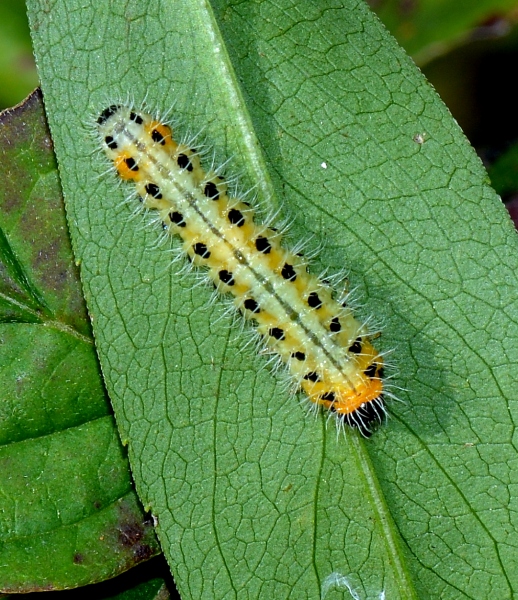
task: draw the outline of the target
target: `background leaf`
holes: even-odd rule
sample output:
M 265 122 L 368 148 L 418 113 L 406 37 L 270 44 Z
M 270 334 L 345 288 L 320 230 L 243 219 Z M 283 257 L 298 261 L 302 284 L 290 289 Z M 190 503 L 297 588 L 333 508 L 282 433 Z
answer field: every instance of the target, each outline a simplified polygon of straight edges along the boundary
M 71 252 L 54 154 L 44 115 L 41 94 L 37 89 L 22 106 L 0 114 L 0 366 L 2 401 L 0 408 L 0 487 L 2 499 L 0 514 L 0 590 L 14 592 L 59 589 L 78 586 L 112 577 L 157 553 L 159 548 L 132 487 L 126 456 L 121 446 L 102 384 L 80 287 Z
M 515 468 L 516 374 L 516 235 L 474 152 L 434 92 L 361 2 L 214 2 L 117 2 L 89 7 L 73 0 L 55 2 L 49 15 L 47 2 L 29 1 L 34 43 L 67 201 L 69 218 L 106 380 L 141 497 L 159 519 L 159 535 L 183 597 L 344 597 L 344 576 L 362 597 L 413 598 L 413 583 L 421 597 L 464 598 L 511 597 L 516 587 Z M 390 424 L 367 443 L 350 432 L 345 440 L 325 428 L 325 418 L 309 421 L 253 353 L 241 351 L 229 321 L 219 318 L 221 307 L 205 308 L 209 293 L 176 276 L 169 266 L 168 252 L 154 248 L 157 234 L 134 221 L 121 201 L 124 193 L 105 174 L 106 167 L 85 127 L 109 103 L 129 95 L 138 103 L 145 97 L 162 111 L 174 104 L 176 112 L 194 133 L 204 127 L 204 136 L 235 158 L 235 169 L 274 205 L 282 197 L 284 213 L 295 215 L 293 233 L 297 239 L 310 233 L 327 242 L 316 266 L 350 266 L 352 286 L 357 286 L 368 310 L 384 319 L 383 349 L 394 347 L 403 404 L 392 404 Z
M 4 0 L 0 5 L 0 109 L 15 104 L 38 85 L 38 79 L 34 62 L 24 0 Z
M 492 166 L 489 172 L 493 186 L 499 194 L 510 196 L 518 193 L 518 143 L 509 148 L 506 152 L 499 157 Z
M 382 21 L 417 63 L 421 65 L 461 44 L 478 39 L 503 36 L 509 31 L 511 24 L 517 20 L 516 0 L 479 0 L 475 3 L 468 0 L 426 0 L 403 2 L 399 0 L 368 0 Z

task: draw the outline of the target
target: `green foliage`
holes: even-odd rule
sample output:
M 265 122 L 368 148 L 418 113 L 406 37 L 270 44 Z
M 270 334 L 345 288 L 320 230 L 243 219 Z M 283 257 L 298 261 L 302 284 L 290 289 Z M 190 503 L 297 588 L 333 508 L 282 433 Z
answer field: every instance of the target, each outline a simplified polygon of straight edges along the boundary
M 0 590 L 13 592 L 59 589 L 78 586 L 112 577 L 158 552 L 156 540 L 133 491 L 127 462 L 106 400 L 68 237 L 56 164 L 39 94 L 35 92 L 23 106 L 0 116 L 0 365 L 0 388 L 2 395 L 0 414 L 0 481 L 2 500 L 0 516 Z
M 510 598 L 518 587 L 516 563 L 515 482 L 516 363 L 518 358 L 516 235 L 475 154 L 435 93 L 360 1 L 337 2 L 198 2 L 118 1 L 85 5 L 75 0 L 57 0 L 49 13 L 43 0 L 29 0 L 34 44 L 65 195 L 69 222 L 105 378 L 123 440 L 128 442 L 133 474 L 141 499 L 158 515 L 160 540 L 183 598 L 343 598 L 348 583 L 365 599 L 385 593 L 387 598 Z M 156 248 L 153 228 L 144 229 L 121 202 L 125 191 L 115 186 L 86 126 L 110 102 L 129 96 L 164 110 L 171 106 L 194 133 L 204 127 L 204 136 L 235 159 L 235 167 L 265 201 L 294 216 L 293 233 L 297 239 L 312 233 L 325 243 L 318 265 L 338 269 L 346 263 L 368 311 L 384 319 L 382 347 L 393 349 L 402 404 L 392 403 L 389 423 L 368 443 L 352 432 L 339 439 L 323 418 L 309 419 L 251 350 L 243 351 L 229 319 L 221 318 L 221 306 L 206 308 L 210 293 L 172 270 L 168 251 Z
M 514 144 L 503 154 L 499 158 L 489 169 L 489 173 L 493 187 L 501 195 L 518 194 L 518 144 Z
M 17 103 L 39 84 L 35 67 L 25 9 L 25 0 L 3 0 L 0 4 L 0 109 Z
M 369 0 L 380 18 L 401 44 L 420 66 L 438 56 L 445 54 L 454 47 L 480 37 L 503 35 L 516 19 L 516 0 L 446 0 L 439 1 L 433 0 L 406 1 L 398 0 Z M 477 36 L 473 31 L 477 28 L 481 28 Z

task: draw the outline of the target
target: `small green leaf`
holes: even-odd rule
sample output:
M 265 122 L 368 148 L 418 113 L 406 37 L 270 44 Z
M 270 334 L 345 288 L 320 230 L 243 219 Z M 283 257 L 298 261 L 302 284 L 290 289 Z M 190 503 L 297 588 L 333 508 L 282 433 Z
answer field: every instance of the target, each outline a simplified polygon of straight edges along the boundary
M 156 540 L 133 491 L 126 456 L 121 446 L 104 391 L 68 237 L 60 188 L 51 140 L 46 125 L 40 93 L 36 90 L 24 104 L 0 115 L 0 367 L 2 401 L 0 408 L 0 491 L 2 498 L 0 516 L 0 590 L 14 593 L 75 587 L 114 576 L 158 552 Z
M 45 600 L 76 600 L 80 598 L 90 598 L 98 600 L 176 600 L 180 597 L 175 594 L 175 590 L 168 566 L 162 556 L 158 556 L 114 578 L 100 583 L 92 584 L 80 589 L 63 590 L 52 592 L 46 592 L 44 596 Z M 38 600 L 42 595 L 24 595 L 27 600 Z M 19 598 L 18 594 L 12 599 Z
M 515 477 L 517 456 L 514 440 L 518 357 L 517 236 L 476 155 L 431 87 L 363 3 L 356 0 L 207 2 L 199 0 L 88 3 L 72 0 L 42 1 L 28 1 L 34 43 L 67 203 L 68 216 L 108 389 L 129 454 L 137 489 L 158 519 L 162 545 L 183 598 L 342 598 L 350 585 L 362 599 L 430 597 L 487 599 L 512 597 L 518 590 Z M 350 280 L 365 304 L 359 315 L 373 313 L 385 322 L 379 348 L 393 349 L 395 392 L 405 403 L 391 403 L 389 423 L 367 443 L 352 432 L 339 438 L 324 416 L 310 420 L 250 348 L 244 350 L 230 319 L 222 317 L 221 304 L 209 305 L 210 293 L 171 267 L 168 247 L 157 247 L 157 232 L 130 215 L 135 203 L 124 206 L 125 189 L 117 185 L 88 126 L 107 105 L 129 97 L 164 112 L 172 106 L 181 123 L 178 134 L 199 132 L 218 148 L 218 160 L 235 155 L 232 171 L 243 172 L 243 186 L 254 186 L 262 201 L 294 217 L 293 235 L 297 240 L 312 234 L 324 244 L 315 267 L 350 268 Z

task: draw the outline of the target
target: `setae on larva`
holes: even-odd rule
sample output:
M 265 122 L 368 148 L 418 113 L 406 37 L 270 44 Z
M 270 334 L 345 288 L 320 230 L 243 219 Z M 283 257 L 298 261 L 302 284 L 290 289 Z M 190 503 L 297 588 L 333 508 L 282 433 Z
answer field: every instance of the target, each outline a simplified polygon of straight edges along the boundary
M 235 307 L 248 320 L 253 321 L 268 350 L 277 353 L 287 367 L 298 389 L 302 388 L 314 407 L 323 406 L 337 418 L 339 426 L 347 425 L 358 428 L 365 437 L 371 435 L 371 425 L 381 421 L 385 412 L 383 396 L 383 359 L 370 342 L 366 327 L 356 320 L 349 306 L 334 299 L 330 285 L 308 272 L 306 259 L 281 245 L 281 234 L 269 225 L 254 222 L 254 209 L 241 199 L 228 193 L 225 180 L 214 171 L 204 171 L 197 152 L 185 144 L 174 141 L 171 128 L 148 114 L 126 106 L 112 105 L 105 109 L 96 121 L 105 151 L 122 180 L 133 180 L 145 208 L 159 212 L 164 229 L 181 237 L 185 254 L 196 265 L 204 268 L 220 294 L 233 294 Z

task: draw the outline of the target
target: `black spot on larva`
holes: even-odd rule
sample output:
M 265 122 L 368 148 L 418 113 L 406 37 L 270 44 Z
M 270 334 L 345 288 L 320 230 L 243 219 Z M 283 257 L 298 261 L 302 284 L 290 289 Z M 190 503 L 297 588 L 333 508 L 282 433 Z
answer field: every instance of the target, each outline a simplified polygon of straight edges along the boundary
M 179 227 L 184 227 L 186 226 L 186 222 L 184 220 L 183 216 L 180 212 L 174 211 L 169 214 L 170 221 L 175 224 Z
M 365 376 L 366 375 L 370 378 L 374 378 L 376 375 L 376 370 L 377 366 L 376 363 L 372 363 L 364 372 Z
M 313 292 L 309 294 L 308 299 L 308 305 L 312 308 L 318 309 L 322 306 L 322 302 L 316 292 Z
M 107 136 L 104 140 L 108 148 L 113 150 L 117 149 L 118 146 L 116 142 L 112 136 Z
M 313 382 L 318 382 L 319 380 L 319 374 L 313 371 L 311 372 L 309 372 L 304 375 L 304 379 Z
M 204 191 L 204 195 L 213 200 L 218 200 L 220 196 L 217 186 L 212 182 L 208 182 L 205 184 Z
M 381 380 L 384 376 L 384 370 L 383 366 L 380 366 L 377 371 L 377 375 Z
M 110 117 L 117 113 L 120 108 L 120 106 L 116 105 L 111 105 L 111 106 L 102 111 L 100 115 L 97 120 L 97 123 L 100 125 L 104 124 Z
M 145 187 L 146 192 L 150 195 L 156 199 L 161 199 L 162 195 L 159 188 L 156 184 L 151 183 L 147 183 Z
M 128 169 L 134 172 L 138 171 L 140 169 L 139 168 L 136 162 L 132 157 L 129 157 L 125 159 L 126 167 L 127 165 Z
M 165 145 L 165 139 L 163 135 L 156 129 L 154 129 L 151 134 L 151 137 L 154 142 L 163 145 Z
M 282 269 L 281 274 L 283 278 L 287 280 L 292 282 L 295 281 L 297 276 L 295 270 L 293 266 L 287 263 L 286 262 Z
M 360 354 L 362 350 L 362 345 L 361 343 L 362 341 L 360 337 L 355 340 L 355 341 L 348 349 L 350 353 Z
M 130 120 L 134 121 L 136 124 L 141 125 L 143 122 L 143 120 L 141 116 L 134 112 L 131 112 L 130 115 Z
M 271 250 L 271 245 L 267 238 L 265 237 L 260 236 L 256 239 L 255 243 L 256 249 L 260 252 L 264 254 L 269 254 Z
M 182 169 L 185 169 L 190 172 L 193 170 L 193 165 L 190 160 L 190 159 L 187 155 L 183 154 L 179 154 L 177 158 L 177 162 L 178 166 Z
M 193 245 L 193 250 L 195 254 L 200 256 L 205 259 L 209 258 L 211 254 L 207 247 L 204 243 L 198 242 Z
M 283 330 L 282 329 L 277 327 L 274 327 L 269 330 L 269 335 L 274 338 L 278 340 L 282 340 L 285 339 L 285 335 Z
M 320 399 L 332 402 L 335 400 L 335 393 L 333 392 L 328 392 L 320 396 Z
M 338 317 L 334 317 L 331 321 L 329 327 L 331 332 L 335 333 L 341 331 L 341 326 L 340 321 Z
M 243 226 L 245 222 L 245 219 L 243 215 L 239 210 L 235 209 L 231 209 L 228 214 L 228 218 L 230 223 L 239 227 Z
M 227 270 L 221 270 L 218 275 L 220 280 L 224 283 L 232 287 L 235 283 L 232 273 Z
M 248 310 L 253 313 L 259 313 L 260 309 L 258 303 L 253 299 L 249 298 L 244 301 L 244 307 Z
M 304 353 L 299 351 L 298 351 L 291 354 L 292 358 L 294 358 L 299 361 L 304 361 L 306 357 Z

